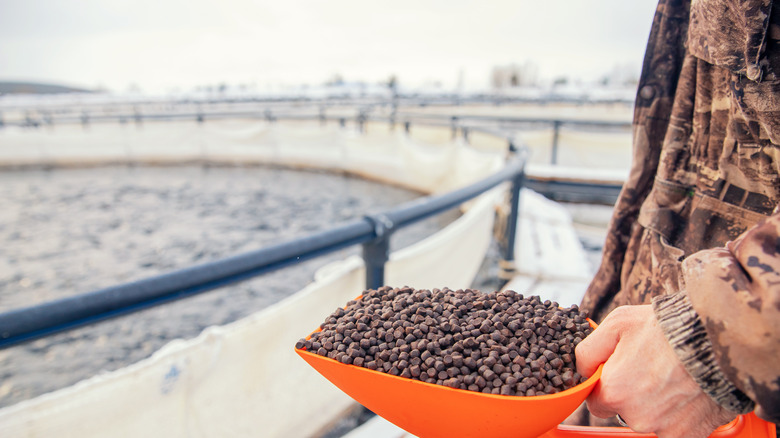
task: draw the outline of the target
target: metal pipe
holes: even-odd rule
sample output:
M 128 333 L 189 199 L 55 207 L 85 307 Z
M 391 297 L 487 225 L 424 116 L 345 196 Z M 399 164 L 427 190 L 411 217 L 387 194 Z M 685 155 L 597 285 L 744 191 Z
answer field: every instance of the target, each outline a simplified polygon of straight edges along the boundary
M 604 128 L 630 128 L 631 122 L 566 119 L 559 119 L 554 121 L 549 119 L 513 117 L 482 115 L 463 115 L 453 116 L 433 114 L 426 114 L 404 113 L 404 117 L 408 120 L 414 119 L 416 123 L 426 123 L 437 126 L 459 127 L 465 122 L 491 122 L 509 124 L 547 124 L 556 122 L 562 125 L 584 126 Z M 274 121 L 283 119 L 292 120 L 324 120 L 330 119 L 339 120 L 335 117 L 328 117 L 321 114 L 302 115 L 298 114 L 274 114 L 270 110 L 262 111 L 258 110 L 205 112 L 201 110 L 194 112 L 163 114 L 152 114 L 142 115 L 137 107 L 133 116 L 125 114 L 111 115 L 89 114 L 88 123 L 109 122 L 113 121 L 120 122 L 133 118 L 136 123 L 141 123 L 142 119 L 163 121 L 168 120 L 194 119 L 201 115 L 210 119 L 218 119 L 235 117 L 264 118 L 269 121 Z M 56 117 L 57 124 L 76 123 L 83 123 L 83 117 Z M 366 115 L 364 121 L 372 119 Z M 458 123 L 453 125 L 453 118 Z M 52 117 L 52 122 L 56 121 Z
M 252 277 L 369 240 L 374 238 L 374 231 L 370 223 L 364 220 L 356 220 L 333 229 L 247 253 L 153 277 L 76 296 L 64 298 L 35 306 L 14 310 L 0 314 L 0 348 L 6 347 L 107 319 L 131 313 L 161 304 L 188 297 L 220 287 L 246 280 Z

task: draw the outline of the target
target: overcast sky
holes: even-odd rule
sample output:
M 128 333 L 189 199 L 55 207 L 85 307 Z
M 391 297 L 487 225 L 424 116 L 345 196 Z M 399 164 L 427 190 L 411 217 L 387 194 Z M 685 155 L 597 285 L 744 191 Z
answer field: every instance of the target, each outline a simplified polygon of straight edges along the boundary
M 222 83 L 251 85 L 259 89 L 304 83 L 315 85 L 339 75 L 349 81 L 382 82 L 394 74 L 402 86 L 417 86 L 438 81 L 446 87 L 454 87 L 460 82 L 469 88 L 488 87 L 493 66 L 534 62 L 542 79 L 564 76 L 592 80 L 610 72 L 615 66 L 639 70 L 657 0 L 494 0 L 469 1 L 449 0 L 330 0 L 326 1 L 264 0 L 0 0 L 0 80 L 30 80 L 92 88 L 101 86 L 120 93 L 135 84 L 146 92 L 160 93 Z

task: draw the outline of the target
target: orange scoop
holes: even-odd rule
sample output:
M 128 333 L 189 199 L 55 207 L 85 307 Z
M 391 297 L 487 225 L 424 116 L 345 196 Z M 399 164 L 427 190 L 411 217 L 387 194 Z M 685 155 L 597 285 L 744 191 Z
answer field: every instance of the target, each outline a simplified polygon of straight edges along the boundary
M 357 366 L 343 364 L 335 360 L 296 348 L 297 353 L 322 375 L 358 402 L 378 415 L 420 438 L 451 437 L 484 437 L 543 438 L 652 437 L 656 435 L 635 433 L 627 428 L 613 428 L 573 426 L 556 426 L 575 410 L 588 396 L 601 376 L 602 366 L 583 383 L 560 393 L 530 397 L 493 395 L 442 386 L 380 372 Z M 775 436 L 774 426 L 751 414 L 739 417 L 732 422 L 719 428 L 711 437 L 716 438 L 766 438 Z
M 586 399 L 601 375 L 601 367 L 585 382 L 560 393 L 537 396 L 502 396 L 452 388 L 388 374 L 353 365 L 345 365 L 335 360 L 306 351 L 295 349 L 297 353 L 323 376 L 368 409 L 412 434 L 421 438 L 448 437 L 535 438 L 559 424 Z

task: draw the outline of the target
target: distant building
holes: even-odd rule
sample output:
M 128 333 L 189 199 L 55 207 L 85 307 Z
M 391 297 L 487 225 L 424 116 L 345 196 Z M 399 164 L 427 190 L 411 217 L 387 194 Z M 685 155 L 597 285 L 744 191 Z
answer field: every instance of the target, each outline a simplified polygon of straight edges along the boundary
M 501 66 L 495 66 L 492 71 L 491 80 L 491 84 L 494 89 L 500 89 L 531 86 L 537 85 L 538 75 L 538 67 L 532 61 L 527 61 L 522 64 L 513 64 Z

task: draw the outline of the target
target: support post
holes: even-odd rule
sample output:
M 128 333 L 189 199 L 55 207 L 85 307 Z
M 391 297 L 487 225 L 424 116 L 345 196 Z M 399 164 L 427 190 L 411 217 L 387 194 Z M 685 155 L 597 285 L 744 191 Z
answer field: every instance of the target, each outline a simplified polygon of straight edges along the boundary
M 394 101 L 392 105 L 392 108 L 390 116 L 390 128 L 391 130 L 395 130 L 396 121 L 397 117 L 397 108 L 398 106 L 395 95 L 394 97 Z
M 366 274 L 365 289 L 377 289 L 385 285 L 384 270 L 385 264 L 389 259 L 390 250 L 389 243 L 390 236 L 394 228 L 394 224 L 387 216 L 380 214 L 381 215 L 367 216 L 364 218 L 373 225 L 376 238 L 366 243 L 362 244 L 362 255 L 364 262 Z
M 551 164 L 556 166 L 557 162 L 559 141 L 559 134 L 562 123 L 560 120 L 555 120 L 553 123 L 553 136 L 552 145 Z
M 357 116 L 356 119 L 357 124 L 358 128 L 358 132 L 363 133 L 365 133 L 365 125 L 366 117 L 365 112 L 361 110 Z
M 456 116 L 452 116 L 451 119 L 451 124 L 452 140 L 455 140 L 457 137 L 458 121 L 458 117 Z
M 514 276 L 515 268 L 515 256 L 514 252 L 516 240 L 519 218 L 519 207 L 521 190 L 525 181 L 525 171 L 521 172 L 512 179 L 512 185 L 510 191 L 510 212 L 507 220 L 505 232 L 505 245 L 503 249 L 502 259 L 499 264 L 499 272 L 498 276 L 503 280 L 508 281 Z

